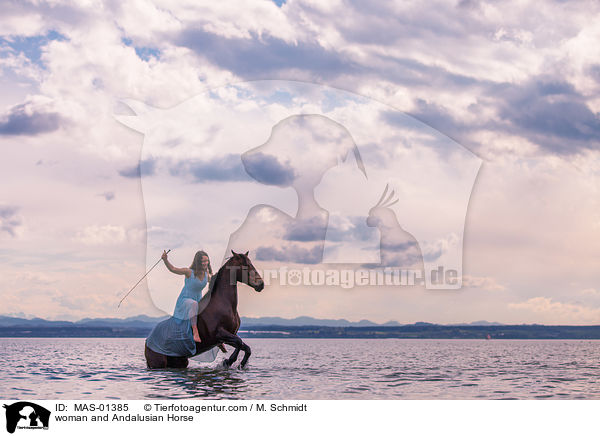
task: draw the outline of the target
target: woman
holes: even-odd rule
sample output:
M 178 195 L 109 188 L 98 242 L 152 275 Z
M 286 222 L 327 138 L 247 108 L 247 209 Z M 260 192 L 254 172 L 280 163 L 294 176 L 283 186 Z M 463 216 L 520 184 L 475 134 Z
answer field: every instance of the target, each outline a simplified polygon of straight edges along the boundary
M 209 282 L 212 271 L 208 255 L 203 251 L 198 251 L 195 255 L 190 268 L 176 268 L 169 262 L 166 251 L 162 253 L 162 258 L 168 270 L 176 274 L 185 276 L 185 284 L 177 300 L 174 312 L 172 317 L 156 325 L 146 340 L 146 345 L 153 351 L 169 356 L 193 356 L 196 352 L 196 342 L 201 342 L 197 327 L 198 303 L 202 297 L 202 291 Z

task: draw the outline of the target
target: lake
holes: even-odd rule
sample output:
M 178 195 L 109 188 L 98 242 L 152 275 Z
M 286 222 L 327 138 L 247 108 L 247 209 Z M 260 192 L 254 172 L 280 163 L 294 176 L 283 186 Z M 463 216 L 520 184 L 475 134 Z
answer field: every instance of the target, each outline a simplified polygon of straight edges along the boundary
M 0 360 L 5 365 L 0 377 L 0 397 L 6 400 L 107 399 L 137 400 L 146 399 L 372 399 L 600 399 L 600 340 L 487 340 L 333 339 L 245 339 L 253 351 L 247 369 L 224 369 L 220 365 L 223 355 L 219 355 L 214 363 L 200 363 L 193 360 L 187 370 L 147 370 L 143 354 L 145 339 L 135 338 L 86 339 L 82 338 L 0 338 Z

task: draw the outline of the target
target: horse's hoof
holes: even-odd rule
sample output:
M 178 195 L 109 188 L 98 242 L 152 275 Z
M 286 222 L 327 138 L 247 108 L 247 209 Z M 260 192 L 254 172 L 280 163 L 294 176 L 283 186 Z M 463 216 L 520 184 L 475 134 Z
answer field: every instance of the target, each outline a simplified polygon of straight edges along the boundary
M 228 368 L 231 366 L 228 362 L 228 360 L 227 359 L 223 359 L 222 363 L 221 363 L 223 367 Z

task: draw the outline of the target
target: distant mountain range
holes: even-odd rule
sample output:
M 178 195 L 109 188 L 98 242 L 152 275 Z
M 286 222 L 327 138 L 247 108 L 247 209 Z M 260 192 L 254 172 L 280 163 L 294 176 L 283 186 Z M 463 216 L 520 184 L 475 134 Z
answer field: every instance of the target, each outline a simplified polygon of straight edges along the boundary
M 260 318 L 243 318 L 239 334 L 243 338 L 280 338 L 379 339 L 390 338 L 413 339 L 600 339 L 600 325 L 592 326 L 552 326 L 531 324 L 511 325 L 481 321 L 465 324 L 442 325 L 424 322 L 402 325 L 394 321 L 383 324 L 377 324 L 367 320 L 353 322 L 343 319 L 320 319 L 309 317 L 299 317 L 292 319 L 276 317 L 264 317 Z M 28 319 L 0 316 L 0 337 L 5 338 L 145 338 L 156 324 L 167 317 L 149 317 L 143 315 L 124 319 L 114 318 L 87 318 L 76 322 L 60 321 L 50 321 L 39 318 Z
M 63 321 L 51 321 L 40 318 L 29 319 L 4 316 L 0 316 L 0 327 L 96 327 L 119 328 L 135 328 L 150 329 L 159 322 L 169 317 L 166 316 L 160 317 L 151 317 L 143 315 L 123 319 L 119 318 L 85 318 L 75 322 Z M 345 319 L 321 319 L 304 316 L 291 319 L 276 317 L 261 317 L 257 318 L 247 317 L 241 317 L 241 328 L 249 328 L 255 326 L 284 326 L 288 327 L 309 326 L 340 327 L 371 327 L 382 326 L 395 327 L 405 325 L 394 321 L 378 324 L 368 320 L 361 320 L 357 322 L 352 322 Z M 480 321 L 469 323 L 453 324 L 449 326 L 500 326 L 500 323 Z M 439 325 L 425 322 L 416 322 L 414 326 Z
M 40 318 L 29 319 L 3 316 L 0 316 L 0 327 L 99 327 L 122 328 L 151 328 L 159 322 L 168 317 L 152 317 L 141 315 L 142 316 L 131 317 L 123 319 L 117 318 L 85 318 L 76 322 L 64 321 L 51 321 Z

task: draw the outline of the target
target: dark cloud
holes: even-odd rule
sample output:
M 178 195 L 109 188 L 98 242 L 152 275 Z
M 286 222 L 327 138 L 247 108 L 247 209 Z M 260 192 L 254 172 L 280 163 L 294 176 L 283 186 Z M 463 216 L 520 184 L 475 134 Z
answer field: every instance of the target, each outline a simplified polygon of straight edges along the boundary
M 309 69 L 318 73 L 319 77 L 327 78 L 364 70 L 360 65 L 335 52 L 327 50 L 315 42 L 308 43 L 300 41 L 294 44 L 289 44 L 284 41 L 268 35 L 261 35 L 259 39 L 255 34 L 252 38 L 227 38 L 197 29 L 190 29 L 183 32 L 177 43 L 193 50 L 200 56 L 220 67 L 233 72 L 237 75 L 246 79 L 264 79 L 266 75 L 273 77 L 282 72 L 293 70 L 300 70 L 305 71 Z
M 381 249 L 389 250 L 394 251 L 405 251 L 415 247 L 418 247 L 418 243 L 414 240 L 410 240 L 398 243 L 386 242 L 387 241 L 382 240 L 381 245 Z
M 418 254 L 414 252 L 392 252 L 381 261 L 381 266 L 388 267 L 409 268 L 414 267 L 418 267 L 423 261 L 423 257 Z
M 255 79 L 273 78 L 290 79 L 290 72 L 306 72 L 318 79 L 328 81 L 340 77 L 359 77 L 363 80 L 371 78 L 388 80 L 407 86 L 425 86 L 460 87 L 480 85 L 483 83 L 475 78 L 451 72 L 437 65 L 428 65 L 413 59 L 373 53 L 370 62 L 356 62 L 342 50 L 328 50 L 315 42 L 298 41 L 294 43 L 288 43 L 280 39 L 267 35 L 253 35 L 249 38 L 228 38 L 196 29 L 185 30 L 176 43 L 189 48 L 210 62 L 248 80 Z M 372 27 L 364 27 L 366 40 L 356 40 L 359 27 L 353 26 L 344 33 L 344 28 L 339 29 L 350 43 L 373 44 L 373 35 L 382 35 L 382 45 L 389 45 L 393 43 L 389 32 L 373 32 Z M 407 35 L 395 31 L 399 40 Z M 413 32 L 412 27 L 405 32 Z
M 600 83 L 600 64 L 593 64 L 587 68 L 587 74 L 593 78 L 597 83 Z
M 101 194 L 99 194 L 99 195 L 104 197 L 106 201 L 110 201 L 114 199 L 115 197 L 115 193 L 111 191 L 107 191 L 109 192 L 105 192 Z
M 227 154 L 227 155 L 204 161 L 197 160 L 193 161 L 179 163 L 170 169 L 171 174 L 175 176 L 188 176 L 197 182 L 224 181 L 246 181 L 251 180 L 244 168 L 240 159 L 240 155 L 236 154 Z
M 425 125 L 443 134 L 470 151 L 475 152 L 480 145 L 471 140 L 470 134 L 479 129 L 488 127 L 484 120 L 480 123 L 472 123 L 467 125 L 460 120 L 456 119 L 449 110 L 442 106 L 418 98 L 415 102 L 415 109 L 408 114 Z M 389 111 L 382 114 L 383 121 L 391 125 L 406 126 L 406 115 L 395 111 Z M 418 145 L 428 146 L 434 149 L 442 156 L 446 156 L 449 152 L 454 151 L 443 147 L 450 144 L 447 142 L 441 142 L 435 139 L 430 140 L 422 139 Z M 474 106 L 471 109 L 475 111 L 479 109 Z M 406 143 L 407 148 L 414 144 Z
M 423 262 L 425 256 L 422 255 L 419 244 L 414 240 L 408 240 L 398 243 L 392 243 L 382 240 L 380 244 L 382 265 L 392 267 L 392 266 L 401 267 L 414 267 Z M 433 261 L 439 257 L 439 255 L 424 260 Z
M 458 3 L 457 7 L 460 9 L 469 9 L 478 8 L 480 3 L 476 0 L 462 0 Z
M 439 65 L 428 65 L 413 59 L 373 53 L 368 64 L 353 72 L 348 71 L 361 80 L 386 80 L 403 87 L 409 87 L 414 90 L 421 89 L 427 94 L 432 89 L 440 88 L 446 91 L 453 90 L 457 92 L 477 92 L 494 84 L 492 82 L 461 74 L 451 72 Z
M 494 118 L 475 117 L 477 121 L 464 122 L 455 116 L 451 109 L 421 99 L 415 100 L 415 108 L 410 115 L 436 130 L 448 136 L 458 143 L 475 152 L 479 145 L 471 139 L 471 135 L 478 130 L 489 130 L 521 136 L 538 145 L 542 151 L 564 155 L 578 153 L 586 149 L 600 149 L 600 117 L 589 108 L 584 97 L 576 91 L 573 85 L 561 79 L 544 76 L 531 79 L 525 83 L 519 84 L 506 83 L 487 85 L 478 102 L 471 105 L 468 110 L 475 115 L 487 112 L 497 114 Z M 402 114 L 392 111 L 383 114 L 382 120 L 391 125 L 404 125 L 405 120 Z M 433 141 L 430 146 L 438 146 Z
M 372 238 L 373 233 L 373 229 L 365 225 L 367 217 L 361 216 L 352 216 L 348 218 L 351 224 L 349 228 L 346 225 L 343 227 L 338 226 L 330 221 L 327 230 L 327 240 L 334 242 L 366 241 Z
M 295 221 L 286 229 L 283 237 L 285 240 L 305 242 L 312 241 L 323 241 L 325 237 L 325 233 L 327 228 L 327 221 L 318 217 L 313 217 L 313 218 L 302 220 L 300 219 Z
M 251 152 L 242 155 L 242 162 L 247 173 L 256 180 L 265 184 L 281 186 L 287 186 L 291 185 L 296 176 L 293 168 L 287 163 L 282 163 L 274 156 L 258 152 Z
M 139 162 L 139 164 L 133 167 L 127 168 L 119 171 L 119 175 L 129 178 L 138 178 L 142 175 L 146 176 L 150 176 L 155 174 L 155 160 L 150 159 Z
M 497 92 L 499 103 L 499 113 L 501 120 L 497 128 L 524 136 L 544 149 L 559 154 L 573 154 L 586 149 L 600 149 L 600 118 L 597 114 L 593 113 L 586 103 L 585 98 L 576 91 L 572 85 L 560 79 L 545 77 L 539 77 L 522 85 L 501 87 Z
M 494 29 L 494 24 L 480 18 L 482 14 L 470 13 L 469 8 L 457 11 L 454 2 L 438 3 L 435 8 L 420 7 L 415 3 L 415 7 L 405 8 L 403 13 L 398 13 L 398 4 L 393 2 L 366 2 L 359 0 L 345 0 L 347 15 L 336 27 L 346 40 L 363 44 L 375 44 L 379 46 L 392 46 L 396 47 L 400 44 L 404 46 L 412 44 L 412 40 L 423 41 L 445 40 L 464 39 L 475 34 L 489 35 L 490 29 Z
M 5 232 L 14 237 L 16 236 L 15 229 L 21 225 L 21 219 L 17 215 L 18 208 L 11 206 L 6 206 L 0 205 L 0 233 Z
M 58 113 L 48 112 L 36 112 L 29 108 L 27 104 L 21 104 L 13 107 L 6 115 L 0 118 L 0 135 L 33 135 L 55 131 L 60 127 L 62 119 Z
M 427 65 L 415 60 L 407 58 L 402 58 L 380 57 L 386 68 L 386 78 L 406 86 L 409 85 L 433 87 L 438 87 L 446 89 L 461 89 L 485 86 L 492 82 L 483 81 L 470 76 L 450 72 L 443 67 L 432 65 Z
M 455 136 L 460 133 L 461 126 L 463 127 L 461 122 L 455 119 L 447 109 L 441 106 L 422 99 L 417 99 L 415 102 L 416 109 L 411 112 L 411 115 L 420 120 L 426 120 L 426 124 L 443 133 L 449 136 Z M 400 115 L 396 112 L 388 112 L 383 116 L 393 123 L 394 119 Z
M 597 115 L 592 112 L 585 103 L 571 101 L 551 102 L 540 100 L 528 102 L 527 108 L 516 110 L 512 107 L 504 112 L 503 116 L 525 131 L 535 134 L 552 135 L 559 138 L 570 139 L 581 141 L 596 140 L 600 139 L 600 120 Z
M 51 161 L 41 159 L 37 161 L 35 165 L 38 166 L 54 166 L 58 164 L 58 161 L 54 160 L 49 160 Z
M 256 259 L 262 261 L 275 261 L 296 263 L 305 264 L 317 264 L 321 262 L 322 258 L 322 245 L 317 245 L 310 249 L 305 248 L 294 244 L 281 249 L 273 247 L 259 247 L 256 251 Z
M 205 182 L 248 181 L 252 180 L 243 166 L 239 154 L 229 154 L 206 160 L 188 160 L 172 163 L 166 160 L 165 164 L 172 176 L 187 178 L 194 182 L 201 183 Z M 264 160 L 260 158 L 250 160 L 254 169 L 262 176 L 261 181 L 266 180 L 262 183 L 276 184 L 286 180 L 287 169 L 282 166 L 278 166 L 268 159 Z M 142 176 L 151 176 L 155 174 L 157 169 L 156 160 L 148 159 L 133 167 L 120 170 L 119 174 L 124 177 L 134 178 Z
M 425 253 L 423 256 L 424 261 L 428 262 L 432 262 L 435 261 L 441 257 L 444 253 L 444 249 L 440 247 L 433 251 Z

